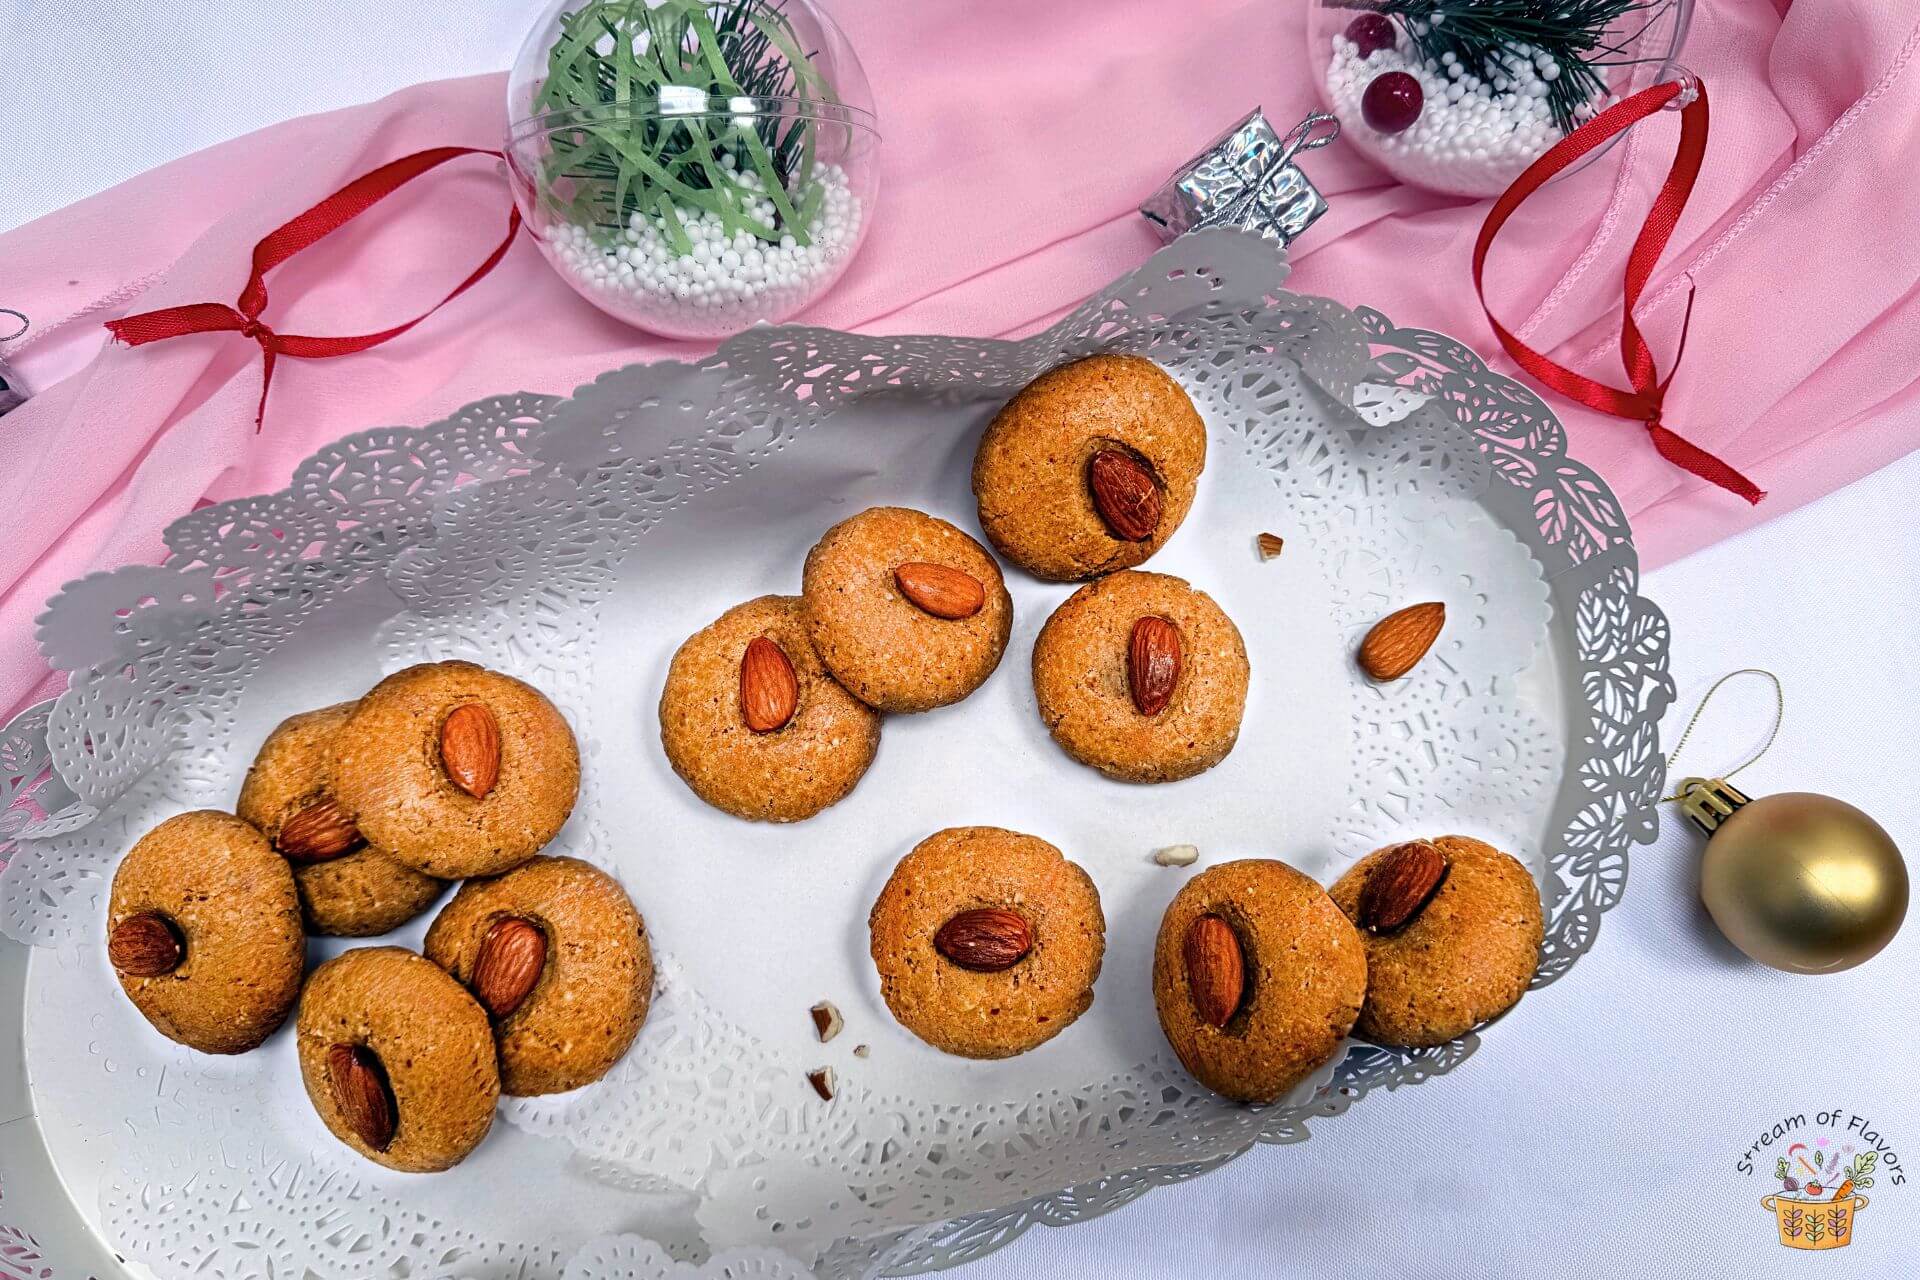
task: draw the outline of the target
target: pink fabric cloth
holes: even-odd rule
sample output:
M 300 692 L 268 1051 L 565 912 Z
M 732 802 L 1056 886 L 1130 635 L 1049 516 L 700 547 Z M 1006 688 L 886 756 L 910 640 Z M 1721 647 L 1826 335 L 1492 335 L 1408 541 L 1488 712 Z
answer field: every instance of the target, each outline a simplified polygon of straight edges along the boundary
M 0 707 L 54 690 L 31 638 L 33 619 L 60 584 L 88 572 L 160 557 L 162 527 L 195 504 L 279 488 L 295 463 L 325 441 L 374 424 L 427 421 L 482 395 L 519 388 L 562 393 L 620 363 L 698 351 L 626 330 L 571 294 L 524 236 L 493 276 L 403 338 L 363 354 L 320 362 L 282 360 L 262 434 L 251 422 L 261 377 L 259 348 L 234 334 L 196 336 L 133 350 L 104 344 L 100 321 L 123 311 L 236 297 L 256 238 L 372 166 L 431 145 L 497 146 L 504 122 L 501 76 L 422 85 L 377 103 L 288 122 L 167 165 L 0 238 L 9 302 L 37 318 L 32 343 L 9 352 L 41 394 L 0 422 L 0 505 L 11 525 L 0 545 Z M 1607 475 L 1633 517 L 1644 559 L 1655 565 L 1838 487 L 1920 443 L 1920 68 L 1920 25 L 1911 0 L 1701 0 L 1684 60 L 1712 85 L 1715 121 L 1703 178 L 1641 311 L 1650 338 L 1669 360 L 1689 274 L 1700 288 L 1687 355 L 1668 401 L 1668 422 L 1773 491 L 1757 510 L 1663 463 L 1638 427 L 1556 402 L 1579 456 Z M 1016 333 L 1045 322 L 1148 254 L 1157 243 L 1134 206 L 1175 167 L 1255 102 L 1283 127 L 1314 105 L 1300 2 L 1184 0 L 1176 22 L 1164 0 L 976 0 L 961 7 L 835 0 L 831 6 L 866 61 L 882 117 L 883 207 L 860 258 L 808 322 L 874 332 Z M 1597 377 L 1617 379 L 1619 266 L 1671 153 L 1676 121 L 1660 117 L 1581 174 L 1536 197 L 1509 226 L 1489 268 L 1495 307 L 1533 346 Z M 413 186 L 275 274 L 266 321 L 283 332 L 349 333 L 384 327 L 436 299 L 487 253 L 508 193 L 487 164 L 463 161 Z M 1334 208 L 1296 247 L 1293 285 L 1462 337 L 1490 357 L 1498 351 L 1468 283 L 1469 252 L 1486 207 L 1400 187 L 1338 145 L 1307 161 Z M 35 373 L 78 367 L 52 387 Z

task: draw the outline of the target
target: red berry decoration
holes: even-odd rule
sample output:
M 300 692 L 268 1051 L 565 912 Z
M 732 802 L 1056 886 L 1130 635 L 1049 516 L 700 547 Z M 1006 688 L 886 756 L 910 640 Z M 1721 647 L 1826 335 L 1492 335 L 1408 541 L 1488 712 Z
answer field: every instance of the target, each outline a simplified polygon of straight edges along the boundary
M 1361 104 L 1363 118 L 1369 126 L 1381 133 L 1396 134 L 1408 129 L 1420 116 L 1423 106 L 1424 94 L 1418 80 L 1406 72 L 1394 71 L 1381 74 L 1371 81 L 1364 92 Z
M 1396 41 L 1394 25 L 1386 16 L 1376 13 L 1367 13 L 1357 17 L 1346 28 L 1345 37 L 1356 46 L 1361 60 L 1367 59 L 1374 51 L 1395 47 Z

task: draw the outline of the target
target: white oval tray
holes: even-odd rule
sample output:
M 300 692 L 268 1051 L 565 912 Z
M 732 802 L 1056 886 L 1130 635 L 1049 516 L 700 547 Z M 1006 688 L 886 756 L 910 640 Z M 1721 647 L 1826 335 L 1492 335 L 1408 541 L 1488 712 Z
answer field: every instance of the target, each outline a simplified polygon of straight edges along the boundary
M 1359 1045 L 1280 1105 L 1227 1106 L 1187 1080 L 1157 1037 L 1145 971 L 1157 915 L 1186 874 L 1151 865 L 1155 846 L 1193 841 L 1205 859 L 1279 855 L 1325 880 L 1378 843 L 1444 829 L 1487 835 L 1530 862 L 1549 911 L 1540 987 L 1572 966 L 1623 889 L 1628 845 L 1650 838 L 1663 772 L 1654 726 L 1670 698 L 1664 617 L 1639 595 L 1630 532 L 1605 484 L 1566 454 L 1559 424 L 1537 399 L 1450 339 L 1282 290 L 1285 264 L 1263 240 L 1216 230 L 1181 238 L 1048 331 L 1020 342 L 858 336 L 790 326 L 742 334 L 708 361 L 616 370 L 569 397 L 499 396 L 430 426 L 364 432 L 320 451 L 282 492 L 196 511 L 168 529 L 169 560 L 70 583 L 42 617 L 42 647 L 73 679 L 66 695 L 16 720 L 0 749 L 0 930 L 37 950 L 6 954 L 0 1029 L 15 1076 L 0 1153 L 0 1258 L 23 1178 L 34 1187 L 36 1248 L 112 1246 L 165 1276 L 211 1265 L 355 1277 L 394 1257 L 453 1275 L 660 1277 L 675 1257 L 714 1275 L 857 1275 L 948 1267 L 1003 1245 L 1032 1225 L 1074 1222 L 1228 1161 L 1253 1142 L 1294 1142 L 1374 1088 L 1414 1083 L 1463 1063 L 1479 1036 L 1417 1054 Z M 662 964 L 655 1012 L 634 1051 L 606 1082 L 556 1100 L 512 1101 L 483 1149 L 453 1173 L 428 1179 L 385 1174 L 331 1142 L 302 1100 L 286 1034 L 244 1059 L 215 1062 L 159 1041 L 115 991 L 97 940 L 106 879 L 138 830 L 179 807 L 227 804 L 256 743 L 280 716 L 347 696 L 408 661 L 468 655 L 533 679 L 567 710 L 587 747 L 584 799 L 558 844 L 619 873 L 648 917 Z M 1009 575 L 1019 621 L 1003 670 L 960 707 L 887 722 L 880 760 L 850 799 L 811 822 L 776 829 L 739 823 L 698 805 L 663 765 L 652 714 L 666 657 L 683 636 L 747 595 L 797 588 L 800 556 L 826 524 L 876 501 L 926 507 L 969 527 L 971 435 L 1012 391 L 1048 366 L 1100 349 L 1146 353 L 1182 379 L 1210 424 L 1210 458 L 1193 515 L 1149 568 L 1187 575 L 1240 622 L 1255 666 L 1246 728 L 1233 756 L 1202 778 L 1153 789 L 1110 783 L 1064 759 L 1038 726 L 1025 669 L 1033 633 L 1069 589 Z M 864 952 L 865 909 L 893 862 L 927 830 L 971 821 L 1045 834 L 1091 871 L 1106 901 L 1110 950 L 1093 1011 L 1047 1047 L 1001 1064 L 944 1059 L 890 1023 Z M 1352 645 L 1384 611 L 1423 598 L 1448 602 L 1444 640 L 1410 680 L 1380 689 L 1352 672 Z M 832 997 L 851 1024 L 834 1046 L 812 1044 L 806 1005 Z M 802 1073 L 828 1061 L 842 1080 L 831 1107 L 813 1099 Z M 1282 557 L 1263 563 L 1252 542 L 1264 530 L 1287 538 Z

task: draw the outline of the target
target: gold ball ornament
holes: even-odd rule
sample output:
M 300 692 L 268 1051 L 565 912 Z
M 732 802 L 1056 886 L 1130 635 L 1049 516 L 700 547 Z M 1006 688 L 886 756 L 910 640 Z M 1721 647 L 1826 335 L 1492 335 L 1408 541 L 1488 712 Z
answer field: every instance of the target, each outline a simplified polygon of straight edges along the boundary
M 1814 793 L 1791 792 L 1750 799 L 1722 779 L 1689 778 L 1678 787 L 1678 798 L 1688 819 L 1710 836 L 1701 867 L 1701 895 L 1708 912 L 1729 941 L 1752 959 L 1789 972 L 1815 974 L 1836 972 L 1857 966 L 1881 951 L 1899 930 L 1907 910 L 1910 880 L 1900 851 L 1886 831 L 1863 811 L 1838 799 Z

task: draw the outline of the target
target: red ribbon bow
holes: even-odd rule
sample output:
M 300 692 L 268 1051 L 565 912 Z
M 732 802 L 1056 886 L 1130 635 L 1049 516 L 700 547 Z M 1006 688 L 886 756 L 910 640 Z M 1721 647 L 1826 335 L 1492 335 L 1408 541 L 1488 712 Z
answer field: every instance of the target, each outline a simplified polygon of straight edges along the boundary
M 1494 204 L 1478 236 L 1472 260 L 1473 279 L 1487 317 L 1504 348 L 1520 367 L 1550 389 L 1599 412 L 1644 422 L 1657 451 L 1669 461 L 1755 504 L 1766 494 L 1733 467 L 1672 431 L 1662 422 L 1662 402 L 1673 373 L 1660 380 L 1651 353 L 1633 318 L 1634 308 L 1674 230 L 1702 167 L 1709 123 L 1705 84 L 1693 79 L 1694 98 L 1683 106 L 1680 142 L 1669 174 L 1630 253 L 1625 273 L 1621 351 L 1633 391 L 1624 391 L 1589 379 L 1533 351 L 1499 323 L 1486 303 L 1482 278 L 1485 259 L 1496 234 L 1521 204 L 1551 178 L 1629 127 L 1655 113 L 1686 91 L 1689 85 L 1675 81 L 1655 85 L 1613 105 L 1571 133 L 1534 162 Z M 1683 353 L 1693 298 L 1691 286 L 1675 366 Z
M 497 151 L 463 147 L 444 147 L 426 150 L 395 160 L 358 178 L 261 239 L 253 250 L 251 275 L 235 306 L 215 302 L 170 307 L 110 321 L 105 325 L 114 336 L 132 347 L 195 333 L 231 331 L 258 342 L 264 354 L 263 384 L 255 428 L 259 430 L 277 357 L 326 358 L 363 351 L 402 334 L 474 285 L 500 263 L 522 223 L 517 205 L 510 210 L 506 236 L 479 267 L 434 306 L 410 320 L 380 332 L 354 336 L 320 337 L 277 333 L 259 319 L 268 302 L 264 274 L 346 224 L 409 181 L 446 162 L 467 155 L 501 156 Z

